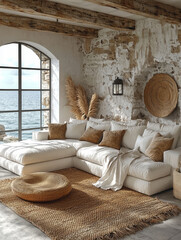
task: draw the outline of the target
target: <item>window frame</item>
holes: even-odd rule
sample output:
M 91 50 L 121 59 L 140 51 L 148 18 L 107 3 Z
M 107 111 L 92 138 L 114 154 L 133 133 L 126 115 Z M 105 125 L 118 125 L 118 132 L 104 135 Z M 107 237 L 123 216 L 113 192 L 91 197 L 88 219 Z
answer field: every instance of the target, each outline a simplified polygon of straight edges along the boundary
M 44 53 L 35 47 L 30 45 L 26 43 L 16 42 L 12 42 L 4 45 L 13 44 L 18 44 L 18 65 L 17 67 L 3 66 L 0 65 L 0 69 L 14 69 L 18 70 L 18 88 L 16 89 L 0 89 L 0 91 L 14 91 L 18 92 L 18 110 L 10 110 L 0 111 L 0 114 L 5 113 L 13 113 L 17 112 L 18 114 L 18 129 L 6 130 L 2 133 L 18 132 L 18 140 L 21 141 L 22 139 L 22 132 L 25 131 L 40 130 L 47 129 L 47 127 L 42 126 L 42 113 L 48 111 L 49 111 L 49 124 L 51 121 L 51 58 L 49 57 Z M 30 48 L 30 49 L 34 49 L 40 53 L 40 68 L 23 67 L 22 64 L 22 45 L 23 45 Z M 24 70 L 35 70 L 40 71 L 40 89 L 22 89 L 22 71 Z M 26 92 L 27 91 L 35 91 L 40 92 L 40 109 L 23 110 L 22 107 L 22 92 Z M 25 112 L 40 112 L 40 125 L 39 127 L 31 128 L 22 128 L 22 113 Z M 42 86 L 42 72 L 45 71 L 49 71 L 50 80 L 49 81 L 49 88 L 47 89 L 43 89 Z M 49 108 L 42 109 L 42 93 L 45 92 L 49 92 Z M 49 61 L 49 68 L 43 68 L 42 65 L 42 56 L 45 56 Z

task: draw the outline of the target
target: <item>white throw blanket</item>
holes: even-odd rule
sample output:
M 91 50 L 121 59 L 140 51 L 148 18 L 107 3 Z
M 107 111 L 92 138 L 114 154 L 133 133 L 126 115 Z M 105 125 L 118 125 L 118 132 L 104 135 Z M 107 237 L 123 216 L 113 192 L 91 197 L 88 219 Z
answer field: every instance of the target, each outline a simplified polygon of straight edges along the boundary
M 133 161 L 141 156 L 140 152 L 137 150 L 132 150 L 128 151 L 124 149 L 121 149 L 118 155 L 112 154 L 106 157 L 106 160 L 103 169 L 102 177 L 94 184 L 92 184 L 98 188 L 101 188 L 105 190 L 106 190 L 110 189 L 116 191 L 121 189 L 124 183 L 124 181 L 127 176 L 129 169 L 129 167 Z

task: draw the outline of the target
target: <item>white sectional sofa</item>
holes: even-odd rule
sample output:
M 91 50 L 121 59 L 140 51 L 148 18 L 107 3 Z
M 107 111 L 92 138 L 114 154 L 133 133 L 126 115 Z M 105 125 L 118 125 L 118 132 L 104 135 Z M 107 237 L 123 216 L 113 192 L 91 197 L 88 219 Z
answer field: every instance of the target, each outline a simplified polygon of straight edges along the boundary
M 92 128 L 111 130 L 127 129 L 127 130 L 123 138 L 123 148 L 129 150 L 136 147 L 142 152 L 140 157 L 135 160 L 129 168 L 129 171 L 124 183 L 124 186 L 145 194 L 150 195 L 172 188 L 172 170 L 181 166 L 181 138 L 180 134 L 181 130 L 180 126 L 174 125 L 170 126 L 166 126 L 158 124 L 149 123 L 145 126 L 143 121 L 132 121 L 127 124 L 119 123 L 112 121 L 111 122 L 91 119 L 90 121 L 86 122 L 75 121 L 67 125 L 66 140 L 48 140 L 48 131 L 33 132 L 33 140 L 4 144 L 0 145 L 0 166 L 13 172 L 19 175 L 40 171 L 52 171 L 71 167 L 75 167 L 79 169 L 93 174 L 101 178 L 104 164 L 108 155 L 113 154 L 117 155 L 119 150 L 108 147 L 101 146 L 85 141 L 79 141 L 79 137 L 85 129 L 83 128 L 94 127 Z M 167 136 L 174 137 L 173 149 L 164 152 L 164 157 L 163 162 L 155 162 L 144 155 L 144 148 L 149 137 L 154 135 L 156 131 L 159 132 L 163 135 Z M 72 135 L 75 139 L 69 139 Z M 82 129 L 80 126 L 82 123 Z

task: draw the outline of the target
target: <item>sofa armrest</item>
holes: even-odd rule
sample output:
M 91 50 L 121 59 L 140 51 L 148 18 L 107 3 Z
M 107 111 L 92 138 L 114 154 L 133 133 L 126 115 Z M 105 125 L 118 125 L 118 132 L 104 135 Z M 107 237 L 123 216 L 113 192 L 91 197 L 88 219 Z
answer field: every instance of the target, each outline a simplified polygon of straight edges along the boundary
M 44 130 L 40 131 L 36 131 L 32 132 L 32 139 L 35 140 L 39 141 L 48 140 L 48 136 L 49 132 L 48 130 Z
M 169 150 L 164 152 L 164 162 L 172 166 L 172 168 L 177 169 L 175 168 L 180 168 L 181 166 L 181 147 L 180 147 L 178 148 L 177 148 L 173 150 Z

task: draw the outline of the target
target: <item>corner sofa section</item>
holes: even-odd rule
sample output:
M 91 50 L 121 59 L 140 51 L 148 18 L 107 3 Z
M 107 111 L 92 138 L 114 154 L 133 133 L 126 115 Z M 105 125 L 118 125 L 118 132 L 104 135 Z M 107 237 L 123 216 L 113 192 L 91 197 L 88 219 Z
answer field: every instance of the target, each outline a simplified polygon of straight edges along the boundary
M 79 169 L 93 174 L 101 178 L 103 168 L 106 158 L 109 154 L 118 154 L 120 151 L 109 147 L 103 147 L 89 142 L 81 141 L 77 139 L 53 140 L 48 140 L 48 131 L 40 131 L 34 133 L 33 136 L 34 140 L 28 140 L 17 143 L 4 144 L 0 148 L 0 166 L 9 170 L 19 175 L 40 171 L 52 171 L 71 167 L 75 167 Z M 138 121 L 130 123 L 126 125 L 122 123 L 104 121 L 96 122 L 90 121 L 86 123 L 86 129 L 90 126 L 99 129 L 113 130 L 124 129 L 131 129 L 131 131 L 127 131 L 127 135 L 124 140 L 124 147 L 128 150 L 133 149 L 139 134 L 144 135 L 146 129 L 150 131 L 150 133 L 159 132 L 176 138 L 175 145 L 176 149 L 169 150 L 165 152 L 163 162 L 155 162 L 147 157 L 142 153 L 140 158 L 136 159 L 130 166 L 128 174 L 124 183 L 124 186 L 145 194 L 150 195 L 172 188 L 172 170 L 180 166 L 181 158 L 181 152 L 180 127 L 176 126 L 166 127 L 162 125 L 149 123 L 147 125 L 138 127 L 138 125 L 142 125 L 143 122 Z M 135 135 L 130 135 L 135 131 Z M 134 130 L 138 128 L 138 132 Z M 71 136 L 70 132 L 67 136 Z

